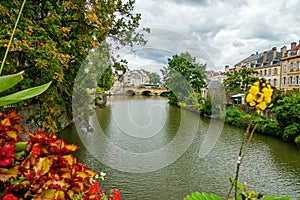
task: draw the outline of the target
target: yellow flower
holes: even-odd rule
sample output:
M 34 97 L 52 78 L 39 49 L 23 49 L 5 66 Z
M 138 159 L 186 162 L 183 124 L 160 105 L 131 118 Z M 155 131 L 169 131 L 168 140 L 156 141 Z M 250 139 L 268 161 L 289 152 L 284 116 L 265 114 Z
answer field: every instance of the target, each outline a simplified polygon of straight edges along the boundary
M 255 101 L 251 101 L 249 104 L 251 105 L 249 106 L 255 106 L 256 104 L 256 102 Z
M 267 105 L 266 106 L 266 102 L 262 102 L 258 104 L 255 106 L 255 107 L 258 112 L 261 111 L 265 110 Z
M 246 97 L 246 101 L 249 103 L 253 101 L 254 101 L 254 96 L 250 93 L 248 93 Z
M 264 101 L 267 103 L 271 103 L 271 97 L 267 96 L 269 97 L 265 97 Z
M 266 104 L 271 102 L 271 98 L 273 91 L 270 85 L 263 79 L 261 79 L 261 80 L 254 83 L 254 84 L 249 90 L 246 97 L 246 102 L 248 102 L 250 106 L 255 107 L 256 111 L 259 112 L 266 109 L 267 106 L 268 105 Z
M 259 87 L 257 86 L 251 86 L 251 89 L 250 87 L 249 93 L 253 93 L 254 94 L 259 92 Z

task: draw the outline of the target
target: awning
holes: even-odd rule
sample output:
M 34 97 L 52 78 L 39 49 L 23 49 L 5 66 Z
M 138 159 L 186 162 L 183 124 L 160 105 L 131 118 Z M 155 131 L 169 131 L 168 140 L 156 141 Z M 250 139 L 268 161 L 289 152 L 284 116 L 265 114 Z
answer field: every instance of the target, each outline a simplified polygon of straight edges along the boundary
M 231 96 L 231 98 L 244 97 L 246 95 L 244 94 L 238 94 Z

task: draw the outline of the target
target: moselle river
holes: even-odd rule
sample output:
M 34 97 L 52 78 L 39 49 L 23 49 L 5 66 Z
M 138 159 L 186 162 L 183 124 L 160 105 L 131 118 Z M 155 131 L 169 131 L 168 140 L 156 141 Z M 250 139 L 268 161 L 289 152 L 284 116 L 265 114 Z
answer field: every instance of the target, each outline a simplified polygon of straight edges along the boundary
M 230 186 L 229 177 L 234 176 L 239 149 L 244 131 L 234 127 L 226 125 L 221 129 L 221 134 L 213 137 L 213 142 L 205 148 L 213 147 L 205 157 L 199 155 L 203 142 L 210 132 L 208 127 L 219 126 L 215 121 L 200 117 L 196 114 L 169 105 L 167 99 L 162 97 L 145 97 L 141 96 L 129 97 L 109 97 L 107 105 L 104 109 L 96 109 L 95 115 L 102 131 L 95 130 L 93 134 L 105 134 L 105 144 L 94 135 L 95 141 L 89 143 L 83 142 L 85 135 L 79 132 L 74 124 L 66 128 L 62 136 L 67 142 L 76 144 L 82 147 L 75 154 L 78 160 L 94 170 L 106 172 L 106 179 L 101 184 L 106 190 L 118 187 L 124 200 L 138 200 L 143 199 L 148 200 L 179 200 L 194 191 L 215 193 L 225 198 Z M 279 196 L 289 195 L 297 200 L 300 196 L 300 153 L 295 145 L 283 142 L 277 138 L 255 135 L 240 170 L 240 182 L 246 182 L 249 190 L 261 191 L 266 195 L 275 194 Z

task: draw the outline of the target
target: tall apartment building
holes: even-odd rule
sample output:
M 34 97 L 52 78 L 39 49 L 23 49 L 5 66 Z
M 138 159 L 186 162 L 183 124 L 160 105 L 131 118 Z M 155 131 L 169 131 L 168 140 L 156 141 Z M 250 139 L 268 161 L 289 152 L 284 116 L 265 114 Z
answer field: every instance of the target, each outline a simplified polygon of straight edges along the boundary
M 233 69 L 226 65 L 225 67 L 226 72 L 238 71 L 242 68 L 247 68 L 252 69 L 258 72 L 256 75 L 259 78 L 263 78 L 267 80 L 271 85 L 277 88 L 282 89 L 285 91 L 292 90 L 296 90 L 300 91 L 300 41 L 299 39 L 299 43 L 292 42 L 289 50 L 285 45 L 278 52 L 276 46 L 269 50 L 259 53 L 257 52 L 235 64 Z
M 265 51 L 259 53 L 257 52 L 246 58 L 234 65 L 234 70 L 241 71 L 239 70 L 243 68 L 252 69 L 257 72 L 256 76 L 259 78 L 263 78 L 267 80 L 271 85 L 275 87 L 279 87 L 280 79 L 280 61 L 282 53 L 283 52 L 278 52 L 276 47 L 274 47 L 270 50 Z M 226 71 L 231 71 L 233 70 L 227 67 Z
M 291 43 L 291 47 L 288 51 L 285 46 L 282 48 L 284 52 L 281 59 L 281 79 L 280 86 L 284 91 L 293 90 L 297 89 L 296 90 L 300 91 L 300 40 L 298 46 L 296 42 Z
M 283 52 L 278 52 L 276 47 L 274 47 L 270 50 L 266 51 L 264 51 L 261 55 L 256 61 L 256 62 L 251 64 L 250 68 L 258 72 L 256 75 L 259 78 L 263 78 L 267 80 L 270 84 L 272 86 L 276 87 L 280 87 L 280 61 L 282 53 Z

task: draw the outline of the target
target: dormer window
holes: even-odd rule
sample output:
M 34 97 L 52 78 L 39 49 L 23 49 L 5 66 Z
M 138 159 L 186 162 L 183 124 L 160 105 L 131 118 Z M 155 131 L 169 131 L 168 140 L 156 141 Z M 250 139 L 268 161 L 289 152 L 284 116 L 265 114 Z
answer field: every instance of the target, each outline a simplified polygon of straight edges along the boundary
M 300 53 L 300 49 L 298 49 L 297 52 L 298 56 Z
M 292 51 L 288 51 L 288 56 L 292 56 Z

